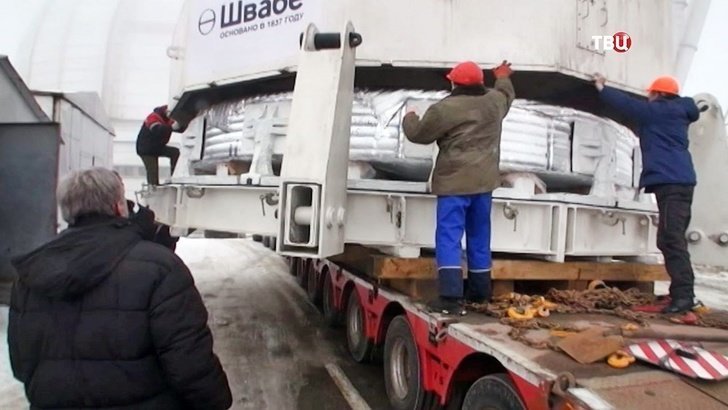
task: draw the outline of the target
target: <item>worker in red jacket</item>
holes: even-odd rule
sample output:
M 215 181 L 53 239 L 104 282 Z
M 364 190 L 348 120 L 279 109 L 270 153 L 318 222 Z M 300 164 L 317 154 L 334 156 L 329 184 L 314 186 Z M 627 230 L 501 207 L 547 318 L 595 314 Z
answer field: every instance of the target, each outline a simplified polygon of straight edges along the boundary
M 151 114 L 149 114 L 142 125 L 137 138 L 136 147 L 137 154 L 142 158 L 146 171 L 148 184 L 153 185 L 159 185 L 159 170 L 158 157 L 166 157 L 170 159 L 171 174 L 173 174 L 180 154 L 180 152 L 177 148 L 168 146 L 172 131 L 179 132 L 183 131 L 180 127 L 178 123 L 169 118 L 169 111 L 167 105 L 163 105 L 155 108 Z

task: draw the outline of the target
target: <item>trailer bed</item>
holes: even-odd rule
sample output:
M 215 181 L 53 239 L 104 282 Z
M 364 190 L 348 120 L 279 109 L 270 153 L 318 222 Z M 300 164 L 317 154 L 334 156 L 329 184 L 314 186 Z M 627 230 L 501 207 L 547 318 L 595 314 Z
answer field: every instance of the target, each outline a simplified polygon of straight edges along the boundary
M 402 306 L 410 318 L 410 324 L 427 356 L 434 356 L 446 369 L 453 353 L 467 349 L 494 357 L 512 374 L 532 386 L 537 386 L 548 394 L 553 393 L 553 382 L 564 375 L 573 375 L 577 385 L 567 391 L 587 404 L 592 409 L 658 409 L 662 410 L 695 408 L 704 409 L 728 409 L 728 381 L 716 382 L 693 380 L 639 361 L 624 369 L 611 368 L 605 361 L 587 365 L 578 363 L 564 353 L 549 349 L 533 348 L 509 337 L 510 326 L 501 323 L 498 319 L 472 311 L 462 318 L 429 313 L 424 305 L 399 292 L 373 282 L 373 280 L 350 272 L 327 260 L 318 262 L 316 270 L 324 274 L 331 272 L 333 276 L 340 276 L 339 283 L 354 282 L 360 295 L 365 295 L 374 312 L 377 305 L 396 303 Z M 567 327 L 587 328 L 596 326 L 613 327 L 628 323 L 626 319 L 604 314 L 554 314 L 548 319 Z M 648 319 L 649 328 L 655 331 L 694 336 L 717 335 L 728 337 L 728 330 L 675 324 L 665 319 Z M 694 343 L 708 350 L 728 354 L 728 343 L 702 342 Z M 529 330 L 526 335 L 534 343 L 551 337 L 548 330 Z M 541 408 L 540 401 L 526 397 L 522 399 L 527 409 Z
M 489 347 L 497 350 L 522 367 L 551 381 L 564 372 L 574 376 L 578 385 L 586 390 L 581 394 L 598 396 L 605 404 L 605 408 L 626 409 L 724 409 L 728 408 L 728 381 L 718 382 L 692 380 L 645 363 L 638 362 L 625 369 L 614 369 L 605 362 L 590 364 L 580 364 L 563 353 L 533 348 L 512 340 L 509 336 L 510 326 L 501 324 L 498 320 L 479 313 L 471 312 L 457 323 L 449 325 L 449 334 L 479 350 Z M 569 314 L 554 316 L 554 320 L 566 325 L 583 327 L 592 326 L 611 326 L 625 324 L 626 320 L 604 315 Z M 722 334 L 728 336 L 728 331 L 672 324 L 661 321 L 650 322 L 650 328 L 661 331 L 679 330 L 700 334 Z M 728 344 L 710 342 L 698 344 L 703 348 L 728 355 Z M 528 333 L 530 339 L 537 341 L 549 338 L 548 330 L 533 330 Z M 437 321 L 437 314 L 431 317 Z M 593 396 L 591 402 L 598 402 Z

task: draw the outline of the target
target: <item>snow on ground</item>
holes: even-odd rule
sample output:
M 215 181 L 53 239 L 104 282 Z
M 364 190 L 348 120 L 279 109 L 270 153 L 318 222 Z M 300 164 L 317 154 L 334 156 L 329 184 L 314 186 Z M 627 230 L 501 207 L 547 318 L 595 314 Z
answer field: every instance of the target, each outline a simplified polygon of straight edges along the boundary
M 7 339 L 7 330 L 8 310 L 8 306 L 0 306 L 0 409 L 18 409 L 27 408 L 28 404 L 23 391 L 23 385 L 13 377 L 9 361 Z
M 711 267 L 699 266 L 695 266 L 695 289 L 696 297 L 706 305 L 713 308 L 724 310 L 728 310 L 728 272 L 723 270 Z M 657 282 L 655 288 L 656 294 L 668 294 L 669 282 Z

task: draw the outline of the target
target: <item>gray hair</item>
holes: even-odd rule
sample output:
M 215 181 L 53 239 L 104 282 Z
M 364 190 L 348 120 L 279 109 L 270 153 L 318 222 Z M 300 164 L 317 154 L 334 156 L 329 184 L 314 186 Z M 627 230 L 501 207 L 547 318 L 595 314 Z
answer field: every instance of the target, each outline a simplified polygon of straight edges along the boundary
M 58 200 L 63 219 L 70 224 L 74 223 L 76 218 L 81 215 L 94 213 L 106 215 L 115 216 L 115 205 L 124 202 L 124 186 L 117 172 L 103 168 L 97 167 L 72 173 L 59 184 L 58 193 Z

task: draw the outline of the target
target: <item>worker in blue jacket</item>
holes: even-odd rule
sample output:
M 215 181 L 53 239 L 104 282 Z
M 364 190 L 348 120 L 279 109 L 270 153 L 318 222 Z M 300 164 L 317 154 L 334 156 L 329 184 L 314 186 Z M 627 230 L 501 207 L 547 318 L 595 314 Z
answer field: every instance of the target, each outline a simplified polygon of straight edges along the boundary
M 696 307 L 694 291 L 694 275 L 687 246 L 686 233 L 691 217 L 691 207 L 696 175 L 689 150 L 688 131 L 689 125 L 699 119 L 699 110 L 693 99 L 679 96 L 679 84 L 674 78 L 667 76 L 658 77 L 648 88 L 648 102 L 635 98 L 611 87 L 605 86 L 606 79 L 597 73 L 594 77 L 596 87 L 605 103 L 621 112 L 639 125 L 638 133 L 643 162 L 640 185 L 647 193 L 655 193 L 659 212 L 659 223 L 657 237 L 657 246 L 664 256 L 666 269 L 671 279 L 669 304 L 663 309 L 663 313 L 683 313 Z

